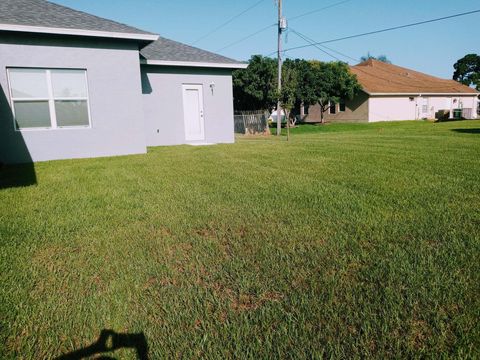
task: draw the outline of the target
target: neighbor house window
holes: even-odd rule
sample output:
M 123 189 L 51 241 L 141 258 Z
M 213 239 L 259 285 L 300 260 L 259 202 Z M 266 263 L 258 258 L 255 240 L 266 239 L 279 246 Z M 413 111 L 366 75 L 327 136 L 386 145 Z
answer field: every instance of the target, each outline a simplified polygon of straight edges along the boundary
M 346 105 L 345 100 L 341 100 L 339 104 L 339 112 L 345 112 L 346 110 Z
M 336 114 L 336 105 L 338 105 L 334 102 L 330 102 L 329 113 L 330 114 Z
M 422 98 L 422 111 L 424 114 L 428 113 L 428 99 L 426 98 Z
M 59 128 L 90 127 L 90 121 L 86 75 L 86 70 L 68 69 L 48 69 L 8 68 L 10 92 L 15 120 L 16 130 L 33 129 L 55 129 Z

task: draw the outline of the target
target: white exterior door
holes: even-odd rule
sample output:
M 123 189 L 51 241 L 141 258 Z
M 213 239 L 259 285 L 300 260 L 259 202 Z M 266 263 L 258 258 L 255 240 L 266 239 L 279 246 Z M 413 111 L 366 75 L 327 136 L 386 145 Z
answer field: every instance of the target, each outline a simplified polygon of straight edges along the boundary
M 184 115 L 185 135 L 186 141 L 194 141 L 205 140 L 204 121 L 203 94 L 203 90 L 202 85 L 194 84 L 190 85 L 183 85 L 183 103 Z
M 429 99 L 425 97 L 421 97 L 423 98 L 420 98 L 420 102 L 418 107 L 419 113 L 419 119 L 427 118 L 431 118 L 431 116 L 429 106 Z

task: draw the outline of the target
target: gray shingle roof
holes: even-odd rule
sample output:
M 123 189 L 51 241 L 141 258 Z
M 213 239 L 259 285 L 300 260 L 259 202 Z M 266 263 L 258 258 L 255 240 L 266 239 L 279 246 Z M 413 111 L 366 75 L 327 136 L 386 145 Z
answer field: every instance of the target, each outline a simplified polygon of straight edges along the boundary
M 95 32 L 95 37 L 97 32 L 106 33 L 119 33 L 133 35 L 139 39 L 152 41 L 157 38 L 157 35 L 127 25 L 79 11 L 44 0 L 0 0 L 0 30 L 7 30 L 8 26 L 12 25 L 16 26 L 14 31 L 25 31 L 18 30 L 18 26 L 36 27 L 41 30 L 24 30 L 38 32 L 49 32 L 42 28 L 59 29 L 60 33 L 67 33 L 66 29 L 74 31 L 80 31 Z M 219 64 L 232 64 L 232 68 L 239 64 L 238 61 L 164 38 L 160 38 L 146 47 L 140 53 L 147 60 L 178 62 L 189 62 Z
M 18 25 L 29 26 L 55 28 L 61 28 L 108 32 L 150 35 L 152 34 L 127 25 L 99 17 L 56 4 L 43 0 L 0 0 L 0 24 Z
M 141 54 L 145 59 L 149 60 L 166 61 L 187 62 L 217 63 L 228 64 L 239 64 L 239 61 L 187 45 L 171 40 L 160 37 L 158 40 L 150 44 L 141 50 Z

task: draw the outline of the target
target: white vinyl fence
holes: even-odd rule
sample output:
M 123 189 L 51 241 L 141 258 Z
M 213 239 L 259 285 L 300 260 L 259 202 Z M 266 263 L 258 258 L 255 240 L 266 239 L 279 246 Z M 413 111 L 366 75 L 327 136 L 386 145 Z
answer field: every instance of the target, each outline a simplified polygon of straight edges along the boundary
M 473 119 L 475 118 L 473 109 L 471 108 L 463 108 L 462 111 L 462 118 L 467 119 Z

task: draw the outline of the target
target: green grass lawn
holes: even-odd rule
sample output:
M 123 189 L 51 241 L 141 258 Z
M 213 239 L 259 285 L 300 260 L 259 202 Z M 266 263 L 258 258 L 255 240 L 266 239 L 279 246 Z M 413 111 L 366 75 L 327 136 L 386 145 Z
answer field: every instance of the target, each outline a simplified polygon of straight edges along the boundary
M 480 346 L 480 120 L 444 123 L 412 122 L 380 124 L 305 126 L 293 130 L 290 143 L 283 138 L 239 138 L 234 145 L 161 147 L 150 149 L 147 155 L 39 163 L 35 165 L 36 186 L 10 187 L 13 176 L 21 176 L 24 168 L 0 170 L 0 234 L 0 358 L 52 358 L 95 344 L 103 329 L 110 329 L 124 336 L 109 337 L 109 346 L 122 347 L 110 355 L 122 359 L 135 359 L 135 347 L 143 347 L 151 358 L 319 358 L 384 357 L 479 358 Z

